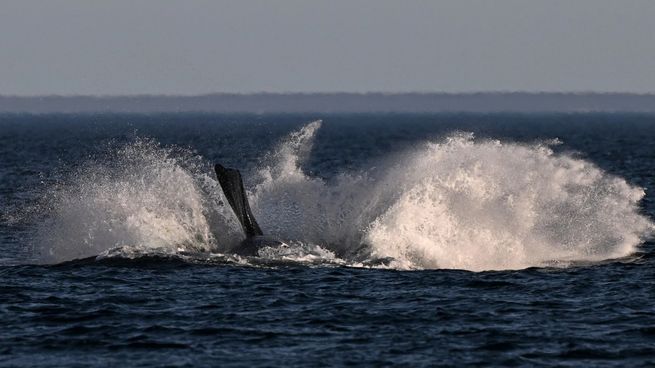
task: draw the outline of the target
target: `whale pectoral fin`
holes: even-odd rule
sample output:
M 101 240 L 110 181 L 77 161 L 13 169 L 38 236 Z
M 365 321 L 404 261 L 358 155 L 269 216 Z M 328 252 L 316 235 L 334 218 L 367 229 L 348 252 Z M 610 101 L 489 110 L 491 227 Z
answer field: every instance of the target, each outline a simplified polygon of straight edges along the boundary
M 240 222 L 247 237 L 260 236 L 264 234 L 255 219 L 251 211 L 244 188 L 242 178 L 240 172 L 236 169 L 226 168 L 219 164 L 215 164 L 215 171 L 224 194 L 239 221 Z

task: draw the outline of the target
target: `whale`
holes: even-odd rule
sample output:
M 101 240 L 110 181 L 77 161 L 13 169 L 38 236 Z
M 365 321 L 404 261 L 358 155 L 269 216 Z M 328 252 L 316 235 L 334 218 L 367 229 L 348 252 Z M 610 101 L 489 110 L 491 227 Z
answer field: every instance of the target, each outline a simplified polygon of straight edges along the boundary
M 217 163 L 214 167 L 217 178 L 225 197 L 242 228 L 245 238 L 232 252 L 241 256 L 257 256 L 260 249 L 266 247 L 278 247 L 286 245 L 283 241 L 272 236 L 264 234 L 252 213 L 245 191 L 241 174 L 238 169 L 224 167 L 223 165 Z

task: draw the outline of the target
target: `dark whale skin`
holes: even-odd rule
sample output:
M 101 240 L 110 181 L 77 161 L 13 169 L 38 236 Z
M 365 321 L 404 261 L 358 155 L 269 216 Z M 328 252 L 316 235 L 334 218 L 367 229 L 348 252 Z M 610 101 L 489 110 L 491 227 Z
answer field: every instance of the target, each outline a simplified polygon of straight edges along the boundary
M 260 235 L 256 236 L 248 237 L 242 241 L 238 247 L 234 251 L 234 253 L 241 256 L 258 256 L 258 252 L 260 248 L 267 247 L 277 247 L 281 246 L 285 243 L 275 237 L 264 235 Z

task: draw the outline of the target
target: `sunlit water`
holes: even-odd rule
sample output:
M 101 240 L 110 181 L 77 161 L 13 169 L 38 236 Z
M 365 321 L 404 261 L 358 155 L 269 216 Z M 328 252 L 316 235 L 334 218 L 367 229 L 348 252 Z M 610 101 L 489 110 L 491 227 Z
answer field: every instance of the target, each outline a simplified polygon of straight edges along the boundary
M 654 205 L 650 195 L 655 187 L 655 116 L 582 114 L 562 115 L 330 115 L 326 116 L 177 114 L 173 115 L 5 115 L 0 118 L 0 198 L 2 206 L 0 229 L 0 319 L 0 365 L 257 365 L 360 364 L 457 365 L 463 363 L 509 365 L 553 364 L 654 365 L 655 273 L 652 242 Z M 232 255 L 244 236 L 211 171 L 214 161 L 242 169 L 253 211 L 265 233 L 284 239 L 286 247 L 262 249 L 256 258 Z

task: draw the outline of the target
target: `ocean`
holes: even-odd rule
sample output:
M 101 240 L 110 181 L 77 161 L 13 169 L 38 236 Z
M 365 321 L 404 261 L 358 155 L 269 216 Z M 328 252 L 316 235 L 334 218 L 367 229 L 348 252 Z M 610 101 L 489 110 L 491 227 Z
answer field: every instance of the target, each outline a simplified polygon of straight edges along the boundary
M 655 114 L 581 113 L 286 114 L 229 114 L 195 113 L 139 114 L 0 114 L 0 367 L 215 366 L 584 366 L 649 367 L 655 365 L 655 144 Z M 213 174 L 215 162 L 241 170 L 252 209 L 264 232 L 285 241 L 285 246 L 261 249 L 257 256 L 243 257 L 234 253 L 244 235 Z

